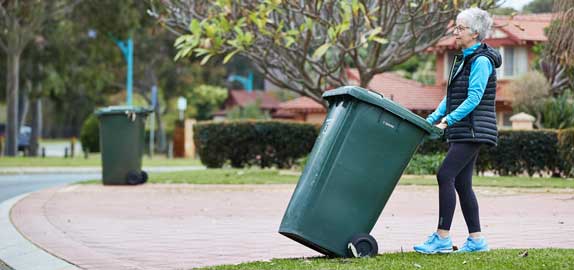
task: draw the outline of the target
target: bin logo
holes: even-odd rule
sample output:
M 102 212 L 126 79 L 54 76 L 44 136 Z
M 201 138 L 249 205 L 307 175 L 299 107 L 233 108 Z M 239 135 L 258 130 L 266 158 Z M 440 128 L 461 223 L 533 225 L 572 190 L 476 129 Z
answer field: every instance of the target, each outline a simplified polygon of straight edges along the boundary
M 330 123 L 333 120 L 331 119 L 326 119 L 324 125 L 323 134 L 327 133 Z
M 395 125 L 394 125 L 383 120 L 384 121 L 382 121 L 384 125 L 394 129 L 395 127 Z

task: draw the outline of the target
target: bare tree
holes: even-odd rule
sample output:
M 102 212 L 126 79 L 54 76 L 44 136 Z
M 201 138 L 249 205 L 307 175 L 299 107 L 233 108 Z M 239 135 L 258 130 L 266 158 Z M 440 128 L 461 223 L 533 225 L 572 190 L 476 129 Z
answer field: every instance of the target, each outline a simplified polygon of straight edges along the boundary
M 0 0 L 0 48 L 7 56 L 6 88 L 7 108 L 6 147 L 5 152 L 7 156 L 14 156 L 17 152 L 17 145 L 19 125 L 18 120 L 19 107 L 18 105 L 20 69 L 20 60 L 23 51 L 33 38 L 40 31 L 47 20 L 55 18 L 69 12 L 80 0 L 52 0 L 48 1 L 28 0 L 21 0 L 17 1 L 7 0 Z
M 552 21 L 547 30 L 548 41 L 543 50 L 540 61 L 540 68 L 544 75 L 550 83 L 550 94 L 556 97 L 562 95 L 566 89 L 574 89 L 574 76 L 571 74 L 574 70 L 574 38 L 574 1 L 568 0 L 558 0 L 554 2 L 554 13 Z
M 386 71 L 415 54 L 423 52 L 447 34 L 448 26 L 460 8 L 475 6 L 486 8 L 494 6 L 496 1 L 479 0 L 463 1 L 419 0 L 406 1 L 402 0 L 252 0 L 239 1 L 219 0 L 152 0 L 151 14 L 155 16 L 171 30 L 181 34 L 175 44 L 179 51 L 176 58 L 192 56 L 203 57 L 203 63 L 214 57 L 222 56 L 225 63 L 238 52 L 250 59 L 269 81 L 281 87 L 312 98 L 324 104 L 321 95 L 326 88 L 348 85 L 347 68 L 357 68 L 361 87 L 366 87 L 375 75 Z
M 554 15 L 553 20 L 547 32 L 549 42 L 546 48 L 549 55 L 562 65 L 570 67 L 574 67 L 574 1 L 570 0 L 556 0 L 554 4 Z

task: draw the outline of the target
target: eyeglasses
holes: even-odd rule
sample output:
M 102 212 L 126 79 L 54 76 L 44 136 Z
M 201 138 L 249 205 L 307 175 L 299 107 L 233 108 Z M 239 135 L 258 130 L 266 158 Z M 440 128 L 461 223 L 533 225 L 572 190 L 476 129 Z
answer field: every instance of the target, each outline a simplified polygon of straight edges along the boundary
M 471 28 L 466 26 L 460 25 L 456 25 L 453 30 L 457 32 L 461 32 L 465 30 Z

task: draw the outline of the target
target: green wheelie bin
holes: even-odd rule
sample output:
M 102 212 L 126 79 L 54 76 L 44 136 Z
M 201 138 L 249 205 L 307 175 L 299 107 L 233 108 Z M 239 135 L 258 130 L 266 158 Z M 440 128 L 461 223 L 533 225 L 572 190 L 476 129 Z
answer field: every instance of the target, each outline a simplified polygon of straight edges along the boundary
M 151 111 L 147 108 L 128 106 L 112 106 L 100 109 L 95 112 L 99 119 L 100 127 L 100 145 L 102 164 L 102 180 L 104 185 L 129 185 L 142 184 L 146 182 L 148 177 L 146 172 L 141 170 L 145 141 L 145 125 L 146 117 Z
M 279 229 L 280 233 L 312 249 L 331 257 L 364 257 L 378 254 L 377 241 L 369 235 L 403 172 L 423 139 L 435 139 L 442 136 L 442 130 L 429 124 L 422 118 L 378 93 L 352 86 L 348 86 L 325 92 L 322 97 L 328 101 L 329 110 L 309 158 L 286 210 Z

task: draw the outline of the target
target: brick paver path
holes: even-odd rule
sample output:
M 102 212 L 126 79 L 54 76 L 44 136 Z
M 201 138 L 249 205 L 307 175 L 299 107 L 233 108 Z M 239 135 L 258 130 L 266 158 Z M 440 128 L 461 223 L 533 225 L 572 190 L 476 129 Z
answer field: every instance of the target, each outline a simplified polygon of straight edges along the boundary
M 200 266 L 236 263 L 282 257 L 315 256 L 319 254 L 277 233 L 280 221 L 295 185 L 149 185 L 133 187 L 114 187 L 94 185 L 75 185 L 62 188 L 47 190 L 30 195 L 15 206 L 11 215 L 13 222 L 26 237 L 50 252 L 85 269 L 187 269 Z M 527 248 L 542 247 L 557 247 L 574 248 L 574 190 L 555 191 L 478 188 L 477 192 L 480 203 L 483 229 L 492 248 L 513 247 Z M 435 228 L 438 203 L 437 187 L 398 186 L 372 233 L 377 240 L 382 251 L 411 250 L 412 245 L 421 242 Z M 461 245 L 465 238 L 466 228 L 459 208 L 457 208 L 452 233 L 455 244 Z

